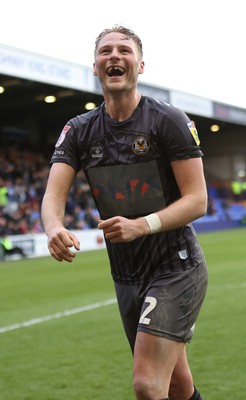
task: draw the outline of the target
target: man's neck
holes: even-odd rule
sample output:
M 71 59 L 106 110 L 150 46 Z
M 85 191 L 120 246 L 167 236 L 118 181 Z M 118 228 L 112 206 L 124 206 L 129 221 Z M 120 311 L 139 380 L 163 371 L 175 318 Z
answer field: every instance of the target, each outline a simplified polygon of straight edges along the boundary
M 105 100 L 105 105 L 107 114 L 113 119 L 119 121 L 123 121 L 129 119 L 132 114 L 137 107 L 140 101 L 141 97 L 141 96 L 137 91 L 133 93 L 135 94 L 129 94 L 123 95 L 121 94 L 117 96 L 110 94 L 111 95 L 106 95 L 104 96 Z

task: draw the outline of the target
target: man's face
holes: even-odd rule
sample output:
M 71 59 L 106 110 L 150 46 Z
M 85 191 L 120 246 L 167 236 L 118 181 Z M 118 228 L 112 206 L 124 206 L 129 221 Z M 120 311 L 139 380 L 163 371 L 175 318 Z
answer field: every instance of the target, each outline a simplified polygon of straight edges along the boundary
M 117 32 L 111 32 L 103 37 L 98 44 L 95 54 L 94 70 L 94 74 L 98 76 L 102 86 L 103 91 L 112 92 L 127 90 L 129 90 L 136 86 L 138 77 L 138 75 L 143 73 L 144 69 L 144 62 L 142 61 L 140 53 L 135 43 L 131 38 L 127 38 L 124 34 Z

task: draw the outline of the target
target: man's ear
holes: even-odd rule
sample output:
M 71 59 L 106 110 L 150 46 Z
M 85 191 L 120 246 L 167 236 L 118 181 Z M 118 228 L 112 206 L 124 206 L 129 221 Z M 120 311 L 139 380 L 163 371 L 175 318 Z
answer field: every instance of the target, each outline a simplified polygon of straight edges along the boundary
M 97 76 L 97 73 L 95 67 L 95 62 L 93 65 L 93 72 L 94 76 Z
M 145 65 L 144 61 L 141 61 L 139 70 L 139 74 L 143 74 L 144 73 L 144 69 Z

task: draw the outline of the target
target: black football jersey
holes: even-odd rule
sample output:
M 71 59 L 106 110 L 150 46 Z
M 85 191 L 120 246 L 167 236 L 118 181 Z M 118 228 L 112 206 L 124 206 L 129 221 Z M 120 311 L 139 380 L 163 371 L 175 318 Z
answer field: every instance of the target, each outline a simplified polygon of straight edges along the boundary
M 164 208 L 179 198 L 180 194 L 171 166 L 171 161 L 203 156 L 198 136 L 194 123 L 180 110 L 166 103 L 161 102 L 152 98 L 143 96 L 138 106 L 130 118 L 122 122 L 111 119 L 106 112 L 104 103 L 96 109 L 72 118 L 64 127 L 57 142 L 50 163 L 63 162 L 74 168 L 76 172 L 83 170 L 90 185 L 92 194 L 102 219 L 108 218 L 119 215 L 129 218 L 135 218 L 146 215 Z M 136 284 L 149 281 L 157 274 L 167 273 L 171 271 L 177 271 L 199 264 L 203 257 L 194 229 L 190 223 L 182 228 L 143 237 L 130 242 L 113 244 L 106 240 L 113 278 L 116 282 L 126 284 Z

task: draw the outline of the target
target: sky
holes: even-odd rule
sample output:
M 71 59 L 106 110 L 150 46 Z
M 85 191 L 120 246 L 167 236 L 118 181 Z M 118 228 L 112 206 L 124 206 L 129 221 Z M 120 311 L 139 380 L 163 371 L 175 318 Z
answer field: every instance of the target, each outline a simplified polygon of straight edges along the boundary
M 188 93 L 240 107 L 246 108 L 246 63 L 245 48 L 246 30 L 244 0 L 151 0 L 126 0 L 122 1 L 108 0 L 70 0 L 65 2 L 61 0 L 1 0 L 0 44 L 6 45 L 86 66 L 92 67 L 95 39 L 102 30 L 116 24 L 121 24 L 135 31 L 140 37 L 143 43 L 145 70 L 139 81 Z

